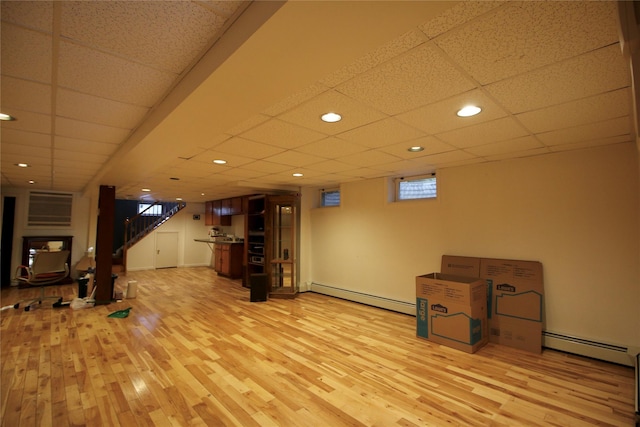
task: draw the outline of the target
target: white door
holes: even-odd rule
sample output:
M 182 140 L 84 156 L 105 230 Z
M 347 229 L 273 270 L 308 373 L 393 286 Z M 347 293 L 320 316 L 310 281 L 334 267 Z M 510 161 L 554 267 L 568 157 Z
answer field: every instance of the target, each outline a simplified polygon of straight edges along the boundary
M 156 268 L 162 268 L 177 267 L 178 263 L 178 232 L 158 232 L 156 235 Z

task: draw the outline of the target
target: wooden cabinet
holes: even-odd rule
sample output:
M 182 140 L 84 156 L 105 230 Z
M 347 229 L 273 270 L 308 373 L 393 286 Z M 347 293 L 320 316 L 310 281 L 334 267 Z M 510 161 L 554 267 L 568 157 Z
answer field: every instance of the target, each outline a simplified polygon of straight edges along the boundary
M 297 295 L 299 288 L 297 277 L 297 229 L 299 209 L 299 197 L 295 194 L 285 196 L 269 196 L 266 212 L 267 236 L 267 257 L 269 261 L 267 268 L 269 283 L 269 297 L 276 298 L 293 298 Z
M 224 226 L 228 226 L 232 224 L 231 216 L 244 214 L 243 201 L 243 197 L 235 197 L 205 202 L 205 225 L 210 226 L 214 226 L 219 225 Z
M 241 197 L 235 197 L 231 199 L 231 215 L 240 215 L 244 213 L 243 208 L 243 198 Z
M 214 251 L 214 270 L 220 275 L 228 277 L 232 279 L 237 279 L 242 277 L 242 269 L 243 245 L 236 243 L 216 243 Z
M 255 196 L 248 196 L 246 202 L 245 227 L 245 245 L 246 251 L 244 260 L 246 268 L 243 280 L 243 286 L 250 287 L 250 277 L 254 274 L 261 274 L 265 273 L 265 255 L 266 251 L 265 242 L 265 211 L 266 195 L 257 195 Z
M 216 200 L 214 201 L 209 201 L 205 203 L 205 225 L 210 226 L 227 226 L 231 225 L 231 217 L 223 215 L 223 209 L 222 200 Z
M 299 290 L 297 275 L 297 251 L 299 203 L 298 194 L 281 196 L 263 195 L 249 196 L 246 201 L 245 232 L 245 262 L 246 268 L 243 285 L 250 287 L 252 275 L 261 274 L 267 274 L 269 297 L 293 298 Z

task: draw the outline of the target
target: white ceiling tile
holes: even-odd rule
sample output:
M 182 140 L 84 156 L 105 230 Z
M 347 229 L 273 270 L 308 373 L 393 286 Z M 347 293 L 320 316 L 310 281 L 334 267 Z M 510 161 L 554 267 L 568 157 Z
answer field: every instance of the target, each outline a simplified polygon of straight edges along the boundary
M 574 144 L 583 141 L 588 141 L 608 138 L 611 137 L 622 136 L 630 137 L 630 117 L 620 117 L 602 122 L 589 123 L 584 125 L 537 134 L 537 137 L 546 145 L 553 145 Z
M 135 61 L 156 68 L 179 74 L 214 40 L 214 36 L 223 26 L 225 19 L 209 9 L 203 8 L 191 1 L 174 1 L 170 2 L 62 2 L 61 22 L 62 26 L 62 36 Z M 172 25 L 172 21 L 181 22 L 180 26 Z M 237 7 L 241 3 L 232 3 Z M 137 41 L 131 44 L 132 39 Z
M 559 104 L 597 94 L 630 86 L 629 64 L 625 63 L 619 44 L 615 44 L 559 63 L 489 85 L 485 89 L 496 99 L 512 113 L 518 113 L 535 110 L 544 107 Z
M 330 90 L 297 107 L 279 116 L 281 120 L 311 129 L 326 135 L 334 135 L 356 127 L 361 126 L 386 117 L 386 116 L 378 111 L 335 91 Z M 334 123 L 327 123 L 322 121 L 320 117 L 324 114 L 330 112 L 338 113 L 342 116 L 342 120 Z
M 52 53 L 52 37 L 38 32 L 26 29 L 9 24 L 3 22 L 0 28 L 1 40 L 1 53 L 2 75 L 15 77 L 25 80 L 30 80 L 47 84 L 51 84 L 52 74 L 52 67 L 51 63 Z
M 272 145 L 286 149 L 292 149 L 326 137 L 326 135 L 320 133 L 312 130 L 276 119 L 272 119 L 242 134 L 241 137 L 247 139 Z
M 244 179 L 257 178 L 265 175 L 265 172 L 237 167 L 238 168 L 229 168 L 219 173 L 221 175 L 227 176 L 231 178 L 238 179 Z
M 488 84 L 602 47 L 618 42 L 616 2 L 610 2 L 526 1 L 524 2 L 511 2 L 506 6 L 450 32 L 435 40 L 437 45 L 465 70 L 483 85 Z M 586 30 L 598 27 L 599 31 Z
M 242 7 L 246 2 L 243 0 L 197 0 L 196 3 L 201 4 L 215 12 L 218 15 L 222 17 L 227 18 L 231 17 L 236 12 L 238 8 Z
M 634 140 L 635 139 L 628 135 L 623 135 L 606 138 L 587 141 L 571 144 L 565 144 L 548 147 L 550 151 L 557 152 L 574 150 L 583 149 L 607 145 L 623 143 L 633 143 Z
M 243 166 L 242 169 L 246 169 L 255 171 L 260 172 L 264 172 L 265 174 L 276 173 L 282 172 L 291 169 L 291 166 L 287 165 L 282 165 L 274 163 L 261 160 L 259 160 L 252 163 Z
M 190 165 L 195 162 L 204 164 L 208 166 L 211 172 L 216 171 L 220 166 L 223 169 L 231 168 L 244 165 L 255 161 L 255 158 L 249 157 L 247 152 L 242 155 L 231 154 L 220 151 L 216 149 L 204 151 L 190 159 L 189 163 L 181 163 L 181 167 L 191 167 Z M 218 160 L 226 160 L 226 164 L 221 165 L 213 163 L 213 160 Z M 247 141 L 252 144 L 257 144 L 250 141 Z
M 54 144 L 56 149 L 67 151 L 76 151 L 82 153 L 87 153 L 96 154 L 104 156 L 109 156 L 114 154 L 118 147 L 118 144 L 113 144 L 91 141 L 56 136 L 54 139 Z
M 527 135 L 527 131 L 520 126 L 513 118 L 509 117 L 499 119 L 438 134 L 437 137 L 443 141 L 457 148 L 465 148 L 487 144 L 516 138 Z
M 5 154 L 5 146 L 9 147 L 9 144 L 17 144 L 25 146 L 45 148 L 50 150 L 51 144 L 51 135 L 44 133 L 40 133 L 18 130 L 8 128 L 3 126 L 1 131 L 2 137 L 2 145 L 3 149 L 1 153 Z
M 414 159 L 422 156 L 444 152 L 451 151 L 455 149 L 454 147 L 441 141 L 435 137 L 430 136 L 422 138 L 379 148 L 379 150 L 393 155 L 399 158 L 408 159 Z M 414 146 L 419 146 L 424 148 L 424 150 L 419 152 L 411 152 L 407 150 Z
M 523 125 L 533 133 L 540 133 L 604 120 L 628 115 L 630 110 L 630 94 L 628 88 L 606 93 L 530 112 L 523 113 L 516 116 Z
M 51 116 L 49 115 L 16 109 L 12 109 L 6 112 L 3 108 L 3 113 L 8 113 L 18 119 L 14 121 L 2 121 L 0 125 L 3 132 L 8 129 L 45 134 L 50 134 L 51 130 Z
M 540 148 L 536 148 L 529 150 L 518 151 L 513 153 L 499 154 L 491 155 L 484 157 L 488 161 L 496 161 L 507 160 L 517 158 L 522 158 L 535 156 L 547 154 L 551 152 L 551 149 L 548 147 L 544 147 Z
M 474 88 L 474 83 L 464 75 L 453 65 L 443 57 L 439 50 L 430 44 L 425 44 L 414 49 L 340 85 L 336 89 L 340 92 L 388 114 L 394 115 L 462 93 Z
M 356 178 L 365 179 L 375 178 L 384 176 L 387 174 L 385 171 L 378 169 L 363 167 L 360 167 L 341 172 L 340 174 L 343 175 Z
M 58 79 L 61 86 L 76 91 L 129 104 L 147 107 L 151 107 L 157 102 L 175 80 L 177 75 L 150 68 L 144 65 L 126 60 L 122 58 L 64 41 L 60 43 L 60 53 Z M 121 78 L 125 75 L 126 79 Z
M 77 139 L 90 141 L 94 141 L 113 144 L 121 144 L 129 134 L 129 129 L 124 129 L 111 127 L 98 124 L 73 120 L 61 117 L 56 117 L 56 134 L 60 136 Z
M 434 19 L 427 22 L 419 27 L 421 31 L 425 33 L 429 38 L 434 38 L 479 16 L 506 3 L 505 1 L 489 1 L 483 0 L 479 1 L 465 0 L 465 1 L 445 11 L 440 15 Z
M 474 158 L 475 156 L 469 153 L 459 150 L 455 150 L 457 151 L 452 151 L 425 156 L 416 159 L 413 161 L 417 164 L 422 164 L 440 166 L 450 164 L 456 162 L 466 161 Z
M 298 152 L 292 150 L 288 150 L 283 152 L 267 158 L 264 160 L 296 167 L 301 167 L 324 161 L 326 159 L 319 157 L 315 156 Z
M 7 111 L 8 107 L 21 110 L 45 114 L 51 114 L 51 104 L 52 94 L 50 85 L 6 76 L 2 76 L 1 81 L 1 101 L 3 112 Z
M 524 137 L 478 146 L 465 149 L 468 152 L 478 156 L 488 156 L 519 152 L 544 147 L 534 136 L 526 136 Z
M 306 168 L 325 173 L 339 173 L 347 170 L 354 169 L 353 165 L 351 165 L 335 160 L 327 160 L 311 165 Z
M 329 137 L 297 148 L 295 150 L 305 153 L 310 154 L 328 159 L 335 159 L 344 156 L 364 151 L 365 151 L 369 148 L 334 137 Z
M 429 134 L 435 134 L 458 128 L 477 124 L 504 117 L 508 114 L 489 97 L 479 90 L 473 90 L 456 96 L 400 114 L 395 117 L 403 122 L 422 130 Z M 468 117 L 458 117 L 456 113 L 463 107 L 470 105 L 475 105 L 482 108 L 482 112 L 476 116 Z
M 119 102 L 107 99 L 68 90 L 60 89 L 57 93 L 57 114 L 64 117 L 81 121 L 91 122 L 113 127 L 128 129 L 133 129 L 142 119 L 149 110 L 149 108 Z
M 356 166 L 363 167 L 369 167 L 389 162 L 394 162 L 400 160 L 396 156 L 377 150 L 369 150 L 353 155 L 345 156 L 340 158 L 340 161 L 349 164 Z
M 214 147 L 214 153 L 221 152 L 219 153 L 228 154 L 255 159 L 260 159 L 275 155 L 284 151 L 284 149 L 239 137 L 233 137 Z
M 393 58 L 408 51 L 413 48 L 425 42 L 427 39 L 423 33 L 416 29 L 408 32 L 397 38 L 387 43 L 361 58 L 321 79 L 321 83 L 332 88 Z
M 58 158 L 54 160 L 56 169 L 61 170 L 78 170 L 87 175 L 94 176 L 100 168 L 105 162 L 99 161 L 90 161 L 90 159 L 84 159 L 79 162 L 74 160 Z
M 320 83 L 316 83 L 282 100 L 277 102 L 264 110 L 264 114 L 274 117 L 294 108 L 307 101 L 312 99 L 328 90 L 328 87 Z
M 270 119 L 270 117 L 266 115 L 261 114 L 257 114 L 252 116 L 248 119 L 241 123 L 227 130 L 226 134 L 233 136 L 238 135 L 260 124 L 261 124 Z
M 3 157 L 19 159 L 14 163 L 18 162 L 31 164 L 31 159 L 39 158 L 40 159 L 49 159 L 51 155 L 50 143 L 49 146 L 41 147 L 31 145 L 16 143 L 3 143 L 2 152 Z
M 389 117 L 385 119 L 362 126 L 340 134 L 340 138 L 371 148 L 376 148 L 401 142 L 420 138 L 426 135 L 422 132 L 414 127 L 409 126 L 394 118 Z
M 55 148 L 53 153 L 54 161 L 58 159 L 75 161 L 78 162 L 86 161 L 98 163 L 103 163 L 108 160 L 108 156 L 99 154 L 91 153 L 86 153 L 75 151 L 67 151 Z
M 1 16 L 3 22 L 8 22 L 26 27 L 32 29 L 50 33 L 52 32 L 53 14 L 53 1 L 5 1 L 1 3 Z

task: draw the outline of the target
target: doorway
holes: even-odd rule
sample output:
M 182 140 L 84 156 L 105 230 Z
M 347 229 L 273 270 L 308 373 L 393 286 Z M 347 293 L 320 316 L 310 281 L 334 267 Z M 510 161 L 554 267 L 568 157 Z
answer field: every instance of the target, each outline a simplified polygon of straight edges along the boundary
M 15 213 L 16 197 L 4 197 L 3 200 L 2 225 L 0 248 L 0 273 L 0 287 L 7 287 L 11 285 L 11 265 L 13 244 L 13 240 L 15 217 Z
M 156 232 L 156 268 L 166 268 L 177 267 L 178 263 L 178 232 Z

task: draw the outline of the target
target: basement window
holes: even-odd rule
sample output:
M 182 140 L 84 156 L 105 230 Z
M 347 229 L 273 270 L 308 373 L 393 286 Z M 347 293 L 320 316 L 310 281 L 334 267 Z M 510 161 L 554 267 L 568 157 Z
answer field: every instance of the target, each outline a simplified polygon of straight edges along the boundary
M 138 213 L 142 215 L 143 216 L 161 216 L 162 214 L 162 207 L 159 203 L 154 205 L 147 203 L 139 203 L 138 206 Z
M 50 227 L 71 227 L 73 193 L 62 193 L 50 192 L 30 191 L 29 196 L 28 221 L 27 226 Z
M 437 186 L 435 173 L 411 177 L 395 178 L 396 201 L 419 199 L 429 199 L 437 197 Z
M 331 189 L 325 190 L 324 188 L 321 192 L 321 203 L 320 203 L 322 207 L 329 207 L 340 206 L 340 189 Z

